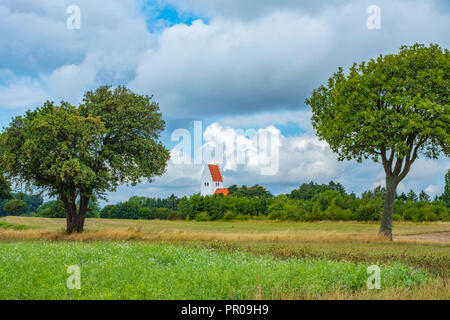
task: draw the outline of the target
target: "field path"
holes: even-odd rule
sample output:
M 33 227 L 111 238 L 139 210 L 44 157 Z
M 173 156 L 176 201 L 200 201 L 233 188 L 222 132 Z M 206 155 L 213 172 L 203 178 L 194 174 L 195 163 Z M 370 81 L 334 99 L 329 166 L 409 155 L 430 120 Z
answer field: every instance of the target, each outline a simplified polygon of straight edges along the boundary
M 395 240 L 405 241 L 403 240 L 411 241 L 429 242 L 450 243 L 450 231 L 444 231 L 440 232 L 435 232 L 418 234 L 406 235 L 395 236 L 394 239 Z

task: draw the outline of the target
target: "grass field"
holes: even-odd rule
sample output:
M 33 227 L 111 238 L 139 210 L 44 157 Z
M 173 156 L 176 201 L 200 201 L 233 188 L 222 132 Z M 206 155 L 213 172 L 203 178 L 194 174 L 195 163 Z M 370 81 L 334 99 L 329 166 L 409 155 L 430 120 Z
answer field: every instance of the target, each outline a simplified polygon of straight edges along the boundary
M 226 222 L 142 221 L 88 219 L 85 234 L 68 236 L 63 233 L 65 221 L 61 219 L 7 217 L 0 220 L 0 299 L 7 299 L 394 299 L 450 299 L 449 280 L 450 260 L 449 223 L 396 223 L 394 227 L 395 241 L 387 242 L 376 237 L 378 223 L 334 222 L 304 223 L 262 221 Z M 367 265 L 378 264 L 381 269 L 381 290 L 367 290 Z M 67 269 L 69 265 L 80 265 L 82 286 L 80 290 L 66 289 Z

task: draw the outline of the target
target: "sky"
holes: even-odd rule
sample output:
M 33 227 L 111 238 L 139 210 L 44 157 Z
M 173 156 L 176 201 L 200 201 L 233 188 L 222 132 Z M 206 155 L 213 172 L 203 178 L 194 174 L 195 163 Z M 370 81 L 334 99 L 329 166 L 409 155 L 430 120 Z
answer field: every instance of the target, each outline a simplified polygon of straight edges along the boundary
M 339 182 L 350 192 L 360 193 L 384 183 L 384 172 L 380 163 L 347 161 L 339 162 L 326 143 L 317 138 L 311 124 L 311 111 L 304 101 L 340 67 L 347 68 L 354 62 L 366 61 L 381 54 L 395 53 L 401 45 L 438 43 L 441 47 L 449 48 L 450 6 L 447 0 L 331 0 L 327 1 L 271 0 L 58 0 L 1 0 L 0 8 L 0 126 L 5 127 L 16 116 L 42 105 L 47 100 L 80 103 L 84 92 L 105 85 L 123 85 L 140 94 L 153 95 L 160 106 L 166 126 L 161 139 L 172 155 L 166 173 L 151 183 L 145 182 L 134 187 L 123 186 L 108 195 L 110 203 L 125 201 L 131 196 L 165 197 L 173 193 L 179 196 L 200 192 L 200 175 L 204 163 L 220 163 L 225 186 L 262 184 L 275 194 L 289 192 L 303 183 L 311 181 L 327 183 L 331 180 Z M 433 196 L 442 193 L 445 174 L 450 167 L 448 158 L 433 160 L 420 157 L 397 191 L 424 190 Z M 375 12 L 367 9 L 371 6 L 379 8 L 379 15 L 373 20 Z M 79 9 L 79 26 L 75 11 L 69 10 L 73 5 Z M 236 156 L 241 146 L 243 151 L 240 158 Z

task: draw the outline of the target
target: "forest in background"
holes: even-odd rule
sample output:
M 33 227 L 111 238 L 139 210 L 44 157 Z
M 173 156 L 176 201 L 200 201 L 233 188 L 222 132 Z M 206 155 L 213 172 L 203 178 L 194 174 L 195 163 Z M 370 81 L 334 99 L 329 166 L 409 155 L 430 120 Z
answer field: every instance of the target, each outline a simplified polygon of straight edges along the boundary
M 134 196 L 127 201 L 116 204 L 106 205 L 102 209 L 97 201 L 90 201 L 87 217 L 94 218 L 125 219 L 193 220 L 200 221 L 264 219 L 274 220 L 313 221 L 327 220 L 334 221 L 380 221 L 385 193 L 385 188 L 380 186 L 362 193 L 359 197 L 352 193 L 347 193 L 342 184 L 331 181 L 327 184 L 320 184 L 313 182 L 303 184 L 289 193 L 276 196 L 272 195 L 265 187 L 257 185 L 250 187 L 245 186 L 239 187 L 235 185 L 229 188 L 229 195 L 202 196 L 195 194 L 189 197 L 179 197 L 172 195 L 167 198 L 153 198 Z M 443 194 L 432 199 L 426 192 L 422 191 L 417 195 L 412 189 L 407 193 L 397 194 L 395 202 L 394 221 L 450 221 L 450 169 L 445 178 L 445 186 Z M 23 193 L 10 193 L 5 199 L 0 199 L 0 216 L 32 216 L 54 218 L 65 218 L 66 214 L 63 203 L 59 200 L 52 200 L 45 202 L 42 196 Z

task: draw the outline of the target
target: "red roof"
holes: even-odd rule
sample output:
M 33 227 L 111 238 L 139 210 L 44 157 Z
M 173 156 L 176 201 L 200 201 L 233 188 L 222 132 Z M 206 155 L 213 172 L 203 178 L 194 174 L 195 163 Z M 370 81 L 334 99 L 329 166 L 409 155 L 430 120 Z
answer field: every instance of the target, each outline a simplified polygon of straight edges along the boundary
M 229 195 L 228 194 L 228 188 L 218 188 L 217 190 L 216 188 L 215 194 L 223 194 L 225 196 Z
M 208 165 L 212 179 L 213 181 L 218 182 L 223 182 L 223 179 L 221 175 L 220 170 L 218 166 L 219 165 Z

